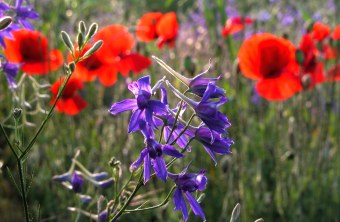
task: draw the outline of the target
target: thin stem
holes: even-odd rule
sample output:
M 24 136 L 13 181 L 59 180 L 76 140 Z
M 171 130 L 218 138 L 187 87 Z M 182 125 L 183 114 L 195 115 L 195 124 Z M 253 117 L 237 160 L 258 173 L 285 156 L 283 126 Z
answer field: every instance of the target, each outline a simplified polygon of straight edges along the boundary
M 192 122 L 193 118 L 197 115 L 194 113 L 190 118 L 185 127 L 181 132 L 176 139 L 173 139 L 175 140 L 171 142 L 170 145 L 174 145 L 177 141 L 186 131 L 189 127 L 191 122 Z
M 166 143 L 168 144 L 172 135 L 176 128 L 176 126 L 178 119 L 180 113 L 183 105 L 183 100 L 181 100 L 179 108 L 176 114 L 172 129 L 170 133 L 168 138 L 167 139 Z
M 52 106 L 47 115 L 40 126 L 38 130 L 30 142 L 27 146 L 24 151 L 20 156 L 20 160 L 23 160 L 28 154 L 31 150 L 36 141 L 36 140 L 42 131 L 44 127 L 52 115 L 57 103 L 62 95 L 63 92 L 66 87 L 67 84 L 72 75 L 72 73 L 70 73 L 67 77 L 63 84 L 61 89 L 58 93 L 56 98 Z
M 165 125 L 163 124 L 162 126 L 160 135 L 159 140 L 158 142 L 161 143 L 164 131 Z
M 23 201 L 25 216 L 26 222 L 27 222 L 31 221 L 29 219 L 28 206 L 26 190 L 24 178 L 23 173 L 22 162 L 19 158 L 17 161 L 17 163 L 19 171 L 19 177 L 21 189 L 21 194 Z
M 143 184 L 142 182 L 143 176 L 143 170 L 142 170 L 137 184 L 135 188 L 131 194 L 122 207 L 118 212 L 111 220 L 111 222 L 116 221 L 123 213 L 132 200 L 136 194 L 137 192 Z
M 126 210 L 123 212 L 129 213 L 143 211 L 151 210 L 154 209 L 159 208 L 167 204 L 169 200 L 170 197 L 174 191 L 176 187 L 177 186 L 173 186 L 171 190 L 168 194 L 166 198 L 163 201 L 163 202 L 157 205 L 149 207 L 143 208 L 138 208 L 130 210 Z

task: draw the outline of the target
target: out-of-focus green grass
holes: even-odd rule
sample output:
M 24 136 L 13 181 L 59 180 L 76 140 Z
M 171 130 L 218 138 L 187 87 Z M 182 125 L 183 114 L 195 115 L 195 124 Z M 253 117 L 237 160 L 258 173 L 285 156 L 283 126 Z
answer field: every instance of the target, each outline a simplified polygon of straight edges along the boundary
M 233 71 L 233 62 L 228 51 L 228 40 L 223 39 L 220 34 L 222 18 L 228 16 L 221 14 L 224 1 L 211 2 L 203 1 L 199 3 L 190 0 L 176 1 L 102 1 L 88 0 L 68 1 L 35 1 L 37 11 L 41 14 L 41 19 L 35 26 L 50 38 L 51 47 L 58 47 L 66 51 L 59 38 L 59 31 L 66 30 L 72 34 L 79 20 L 90 22 L 98 22 L 101 27 L 108 24 L 117 23 L 125 25 L 133 29 L 137 19 L 146 12 L 176 10 L 181 24 L 188 20 L 188 15 L 198 10 L 198 3 L 203 6 L 203 16 L 208 26 L 207 35 L 201 49 L 209 51 L 203 52 L 190 46 L 159 50 L 153 45 L 138 44 L 138 48 L 144 53 L 164 58 L 175 69 L 189 75 L 183 68 L 184 57 L 190 55 L 196 62 L 196 73 L 200 73 L 211 58 L 215 62 L 211 75 L 225 74 L 226 78 L 221 83 L 227 91 L 229 102 L 222 108 L 233 125 L 229 130 L 230 136 L 235 142 L 232 148 L 233 155 L 219 157 L 219 164 L 215 166 L 200 144 L 194 142 L 192 151 L 185 160 L 170 169 L 174 172 L 178 172 L 192 159 L 192 171 L 203 168 L 207 169 L 208 185 L 202 205 L 208 221 L 229 221 L 231 212 L 236 203 L 240 203 L 242 208 L 240 221 L 253 221 L 261 216 L 266 221 L 330 221 L 335 222 L 340 220 L 340 157 L 339 153 L 340 141 L 340 87 L 338 82 L 335 86 L 334 96 L 330 95 L 332 84 L 324 84 L 312 90 L 299 94 L 284 102 L 268 102 L 260 99 L 258 104 L 251 103 L 254 83 Z M 86 83 L 82 93 L 89 105 L 79 116 L 71 117 L 56 113 L 39 139 L 29 160 L 29 174 L 33 174 L 34 178 L 29 194 L 30 210 L 36 213 L 39 205 L 42 221 L 72 221 L 76 216 L 66 210 L 68 206 L 78 206 L 73 193 L 51 180 L 52 176 L 66 171 L 77 148 L 81 150 L 80 161 L 92 171 L 111 171 L 108 162 L 113 155 L 123 163 L 122 181 L 127 178 L 129 165 L 136 159 L 143 146 L 143 137 L 138 134 L 127 135 L 127 126 L 130 114 L 125 114 L 114 117 L 110 116 L 107 111 L 113 101 L 119 101 L 131 96 L 126 86 L 125 79 L 121 78 L 116 85 L 107 89 L 97 83 Z M 5 167 L 15 168 L 15 162 L 1 136 L 0 161 L 4 162 L 0 175 L 0 221 L 20 221 L 21 213 L 20 200 L 9 180 Z M 140 221 L 180 221 L 181 212 L 173 213 L 173 205 L 171 201 L 167 207 L 142 214 L 123 215 L 121 221 L 133 221 L 138 215 Z M 162 201 L 170 189 L 170 185 L 151 180 L 147 187 L 142 189 L 139 198 L 150 199 L 156 203 Z M 293 26 L 281 29 L 276 19 L 265 24 L 259 24 L 260 29 L 280 35 L 286 32 L 295 44 L 303 32 Z M 265 8 L 274 13 L 282 9 L 270 8 L 268 1 L 237 1 L 236 8 L 244 15 L 255 15 L 257 10 Z M 318 1 L 301 2 L 305 11 L 310 14 L 319 9 L 331 26 L 340 21 L 337 17 L 328 13 L 326 4 Z M 4 119 L 12 110 L 11 94 L 6 88 L 6 82 L 2 81 L 0 97 L 0 118 Z M 151 74 L 154 81 L 167 74 L 156 63 L 142 74 Z M 54 81 L 61 76 L 62 70 L 37 79 L 41 82 Z M 25 128 L 25 141 L 34 134 L 35 128 Z M 102 193 L 88 185 L 86 190 L 90 193 L 96 193 L 94 200 Z M 231 41 L 234 52 L 238 50 L 241 40 Z M 43 116 L 35 116 L 29 121 L 39 123 Z M 112 197 L 113 190 L 104 191 L 108 198 Z M 159 194 L 142 195 L 149 191 L 155 191 Z M 190 217 L 191 221 L 199 221 L 199 218 Z

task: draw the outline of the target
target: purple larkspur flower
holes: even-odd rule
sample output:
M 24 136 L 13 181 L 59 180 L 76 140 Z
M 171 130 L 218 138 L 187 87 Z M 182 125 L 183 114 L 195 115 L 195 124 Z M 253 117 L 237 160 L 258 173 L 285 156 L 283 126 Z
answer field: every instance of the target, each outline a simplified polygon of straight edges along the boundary
M 200 97 L 203 97 L 203 95 L 206 90 L 209 83 L 214 83 L 214 84 L 222 77 L 220 76 L 216 78 L 204 78 L 204 74 L 205 76 L 209 70 L 211 66 L 211 63 L 209 66 L 207 70 L 193 78 L 188 78 L 182 75 L 174 70 L 170 67 L 163 61 L 157 57 L 153 56 L 153 60 L 154 59 L 164 68 L 171 74 L 178 79 L 188 87 L 189 87 L 190 92 Z M 210 98 L 214 98 L 223 97 L 225 94 L 225 90 L 217 86 L 216 86 L 214 91 L 210 96 Z
M 16 18 L 19 24 L 20 23 L 24 28 L 32 30 L 34 29 L 33 25 L 27 20 L 30 19 L 35 20 L 39 18 L 39 14 L 33 10 L 33 6 L 27 3 L 29 2 L 27 1 L 26 0 L 27 5 L 23 5 L 23 0 L 17 0 L 14 8 L 12 9 L 14 10 L 16 14 Z
M 213 131 L 211 132 L 208 128 L 204 127 L 199 127 L 195 132 L 195 139 L 201 143 L 206 151 L 217 165 L 217 162 L 215 154 L 223 155 L 226 154 L 231 154 L 230 147 L 233 143 L 234 144 L 233 140 L 223 135 L 217 133 Z M 212 133 L 214 138 L 214 139 L 212 143 L 211 144 L 212 138 Z
M 169 112 L 158 117 L 162 120 L 162 123 L 160 123 L 164 125 L 164 130 L 163 137 L 164 135 L 164 140 L 167 141 L 169 140 L 169 142 L 173 141 L 180 135 L 184 128 L 185 128 L 183 124 L 179 122 L 176 123 L 175 128 L 171 135 L 171 132 L 174 126 L 175 120 L 175 119 L 172 114 Z M 182 149 L 186 147 L 188 143 L 188 139 L 187 136 L 192 137 L 193 135 L 190 130 L 187 130 L 177 139 L 176 144 Z M 161 91 L 162 95 L 161 99 L 162 103 L 168 106 L 167 98 L 167 94 L 165 88 L 161 86 Z M 180 114 L 179 112 L 179 116 L 180 118 L 186 109 L 186 104 L 184 104 L 181 109 Z M 179 109 L 180 105 L 180 102 L 175 109 L 172 109 L 172 113 L 177 113 Z M 169 139 L 170 136 L 170 141 Z
M 10 89 L 13 90 L 16 88 L 15 78 L 19 70 L 20 64 L 15 63 L 11 63 L 7 61 L 3 61 L 5 62 L 1 62 L 1 68 L 3 71 L 5 75 L 9 85 Z
M 187 221 L 188 217 L 188 212 L 187 205 L 185 201 L 184 196 L 186 198 L 194 214 L 201 217 L 205 222 L 205 216 L 203 211 L 200 205 L 191 193 L 197 191 L 197 190 L 202 191 L 205 189 L 207 182 L 207 177 L 203 174 L 206 174 L 204 170 L 199 171 L 199 173 L 186 173 L 188 166 L 179 174 L 175 174 L 169 173 L 169 177 L 174 181 L 177 187 L 174 194 L 174 199 L 175 211 L 181 210 L 185 221 Z
M 150 84 L 150 76 L 145 76 L 132 83 L 128 85 L 128 89 L 135 95 L 135 99 L 127 99 L 113 104 L 109 111 L 112 115 L 116 115 L 122 112 L 130 110 L 133 112 L 129 123 L 128 129 L 128 133 L 130 133 L 140 129 L 140 122 L 143 121 L 147 122 L 151 127 L 156 128 L 157 126 L 154 119 L 153 114 L 161 114 L 166 112 L 166 106 L 160 101 L 155 100 L 151 100 L 153 93 Z
M 227 102 L 227 97 L 222 97 L 217 100 L 212 100 L 211 97 L 218 89 L 217 86 L 212 83 L 209 83 L 205 92 L 204 93 L 202 98 L 200 102 L 194 101 L 184 95 L 176 89 L 166 80 L 166 83 L 176 96 L 185 101 L 188 105 L 192 107 L 196 114 L 209 129 L 211 132 L 215 131 L 218 133 L 223 134 L 227 131 L 224 130 L 231 125 L 229 122 L 227 117 L 222 113 L 218 111 L 218 108 L 226 102 Z M 211 133 L 211 138 L 213 143 L 214 137 L 214 133 Z
M 78 173 L 74 172 L 72 175 L 71 180 L 72 190 L 77 193 L 81 192 L 82 187 L 84 182 L 84 180 Z
M 178 151 L 172 146 L 167 144 L 163 145 L 157 142 L 148 131 L 147 127 L 142 127 L 142 131 L 145 137 L 145 141 L 146 147 L 141 151 L 140 156 L 135 162 L 131 164 L 131 168 L 138 168 L 144 161 L 144 184 L 149 180 L 151 173 L 151 165 L 155 172 L 156 176 L 165 182 L 167 178 L 168 174 L 163 156 L 163 154 L 174 157 L 179 158 L 185 157 L 184 155 Z

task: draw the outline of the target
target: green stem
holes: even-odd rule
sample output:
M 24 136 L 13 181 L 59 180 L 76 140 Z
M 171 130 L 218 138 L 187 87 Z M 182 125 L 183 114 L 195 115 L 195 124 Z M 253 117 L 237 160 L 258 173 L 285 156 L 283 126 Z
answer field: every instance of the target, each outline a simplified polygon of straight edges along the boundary
M 176 114 L 173 126 L 168 138 L 167 139 L 166 143 L 168 144 L 174 131 L 175 131 L 178 118 L 182 108 L 183 104 L 183 100 L 181 100 L 179 108 Z
M 190 118 L 185 127 L 174 141 L 171 142 L 170 145 L 174 145 L 177 141 L 186 131 L 190 125 L 190 124 L 195 116 L 196 116 L 195 112 Z
M 26 222 L 27 222 L 31 221 L 29 219 L 28 206 L 26 190 L 24 178 L 23 173 L 22 162 L 19 158 L 19 160 L 17 160 L 17 163 L 19 171 L 19 177 L 21 189 L 21 195 L 23 200 L 24 210 Z
M 176 187 L 177 186 L 173 186 L 171 190 L 168 194 L 167 196 L 162 203 L 159 204 L 154 206 L 143 208 L 138 208 L 130 210 L 126 210 L 123 212 L 130 213 L 134 212 L 145 211 L 150 210 L 162 207 L 163 206 L 168 203 L 169 200 Z
M 143 181 L 142 183 L 143 175 L 143 170 L 142 170 L 137 184 L 135 188 L 131 194 L 122 207 L 114 217 L 110 220 L 111 222 L 115 221 L 123 214 L 125 210 L 132 200 L 142 185 L 143 187 Z

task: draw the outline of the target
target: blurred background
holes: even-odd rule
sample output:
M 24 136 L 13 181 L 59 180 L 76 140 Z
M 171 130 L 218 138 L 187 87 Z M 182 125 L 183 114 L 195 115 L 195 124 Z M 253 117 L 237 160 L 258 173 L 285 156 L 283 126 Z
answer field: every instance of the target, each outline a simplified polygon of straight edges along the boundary
M 228 222 L 235 203 L 241 203 L 240 221 L 246 222 L 261 218 L 265 221 L 294 221 L 299 222 L 320 221 L 335 222 L 340 221 L 340 83 L 326 83 L 281 102 L 268 102 L 254 92 L 254 82 L 241 75 L 235 62 L 238 50 L 244 39 L 257 32 L 269 32 L 279 36 L 284 36 L 297 45 L 311 21 L 320 21 L 333 27 L 340 22 L 338 15 L 340 2 L 336 0 L 317 1 L 243 0 L 225 0 L 207 1 L 181 0 L 147 1 L 129 0 L 119 1 L 99 0 L 40 0 L 31 2 L 41 18 L 33 22 L 35 28 L 48 36 L 50 47 L 62 50 L 67 58 L 67 50 L 60 39 L 60 30 L 67 31 L 74 40 L 78 23 L 81 19 L 88 24 L 95 22 L 99 24 L 99 29 L 109 24 L 123 24 L 133 33 L 138 20 L 145 13 L 155 11 L 164 12 L 176 11 L 179 28 L 174 48 L 164 47 L 160 50 L 155 43 L 137 42 L 134 49 L 146 56 L 156 55 L 181 74 L 191 77 L 202 72 L 213 62 L 208 75 L 224 77 L 220 84 L 226 91 L 229 101 L 221 108 L 233 125 L 228 129 L 229 137 L 235 141 L 231 155 L 220 157 L 217 167 L 199 144 L 194 143 L 190 158 L 194 160 L 191 170 L 207 169 L 208 184 L 202 206 L 208 221 Z M 116 117 L 109 115 L 108 110 L 112 103 L 133 96 L 127 89 L 127 84 L 143 75 L 151 75 L 153 84 L 165 75 L 171 78 L 162 67 L 154 62 L 138 76 L 124 77 L 120 75 L 116 85 L 107 88 L 96 82 L 86 83 L 81 93 L 88 103 L 88 107 L 75 117 L 56 112 L 39 138 L 29 159 L 27 171 L 34 179 L 28 194 L 30 210 L 36 214 L 40 211 L 41 221 L 74 221 L 77 215 L 68 211 L 67 207 L 79 205 L 73 193 L 52 180 L 53 176 L 67 171 L 76 150 L 80 150 L 79 161 L 92 172 L 112 171 L 108 163 L 113 156 L 122 162 L 121 181 L 129 177 L 129 165 L 136 159 L 144 145 L 142 134 L 126 134 L 130 113 L 125 113 Z M 16 168 L 15 161 L 1 134 L 0 141 L 0 221 L 23 221 L 20 198 L 6 170 Z M 122 216 L 121 221 L 153 221 L 182 221 L 180 212 L 173 213 L 173 204 L 171 200 L 167 207 L 152 211 Z M 137 205 L 147 200 L 157 204 L 164 199 L 171 186 L 153 179 L 139 194 L 133 203 Z M 235 35 L 223 37 L 221 31 L 228 17 L 245 16 L 255 19 L 254 23 Z M 14 108 L 10 91 L 5 80 L 1 77 L 0 100 L 0 120 L 11 126 L 12 122 L 6 119 Z M 109 189 L 103 191 L 87 186 L 84 192 L 92 195 L 93 201 L 82 209 L 96 213 L 96 202 L 102 193 L 110 200 L 113 190 Z M 62 75 L 61 69 L 46 76 L 36 76 L 39 83 L 52 83 Z M 32 137 L 37 126 L 24 126 L 25 141 Z M 26 121 L 39 124 L 45 115 L 27 115 Z M 172 172 L 178 172 L 187 164 L 186 160 L 173 166 Z M 45 109 L 49 108 L 49 100 L 40 102 Z M 190 216 L 189 221 L 201 221 L 198 217 Z M 78 221 L 89 221 L 83 215 Z M 177 103 L 170 95 L 170 104 Z M 27 87 L 26 96 L 33 92 Z M 179 86 L 179 82 L 172 79 Z

